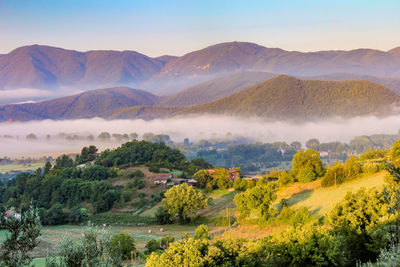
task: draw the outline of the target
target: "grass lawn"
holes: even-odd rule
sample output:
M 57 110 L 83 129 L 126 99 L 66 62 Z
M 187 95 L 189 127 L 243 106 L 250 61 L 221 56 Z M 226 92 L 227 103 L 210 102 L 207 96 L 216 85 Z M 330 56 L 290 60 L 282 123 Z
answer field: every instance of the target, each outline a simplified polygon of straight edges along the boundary
M 173 224 L 171 225 L 161 225 L 139 226 L 134 227 L 130 226 L 118 226 L 106 227 L 111 234 L 115 234 L 123 231 L 132 234 L 136 240 L 136 246 L 139 251 L 144 251 L 146 243 L 152 239 L 160 239 L 165 236 L 173 236 L 175 240 L 179 240 L 182 234 L 186 232 L 193 235 L 197 225 L 181 225 Z M 71 225 L 62 225 L 58 226 L 46 226 L 41 230 L 40 243 L 38 247 L 33 250 L 32 257 L 37 258 L 34 266 L 44 266 L 44 265 L 47 249 L 51 255 L 51 253 L 57 251 L 57 246 L 63 235 L 80 235 L 84 227 L 85 226 Z M 0 242 L 4 241 L 7 232 L 3 230 L 0 233 Z M 218 230 L 218 227 L 210 227 L 211 232 Z M 163 233 L 159 230 L 163 228 Z M 150 229 L 152 233 L 148 233 Z M 100 231 L 102 228 L 98 227 Z
M 33 163 L 31 164 L 14 164 L 0 165 L 0 173 L 5 173 L 11 171 L 21 171 L 36 170 L 36 169 L 44 166 L 44 163 Z
M 179 177 L 181 176 L 183 172 L 179 170 L 174 170 L 170 171 L 172 170 L 165 168 L 160 168 L 160 172 L 172 173 L 173 177 Z
M 303 206 L 307 208 L 318 215 L 322 216 L 332 208 L 334 204 L 338 203 L 349 191 L 354 192 L 363 187 L 369 188 L 383 185 L 386 172 L 384 171 L 370 175 L 365 175 L 348 182 L 338 185 L 335 189 L 335 186 L 325 188 L 318 186 L 319 184 L 314 182 L 308 185 L 313 185 L 308 188 L 306 187 L 298 193 L 295 193 L 290 196 L 286 196 L 283 192 L 299 185 L 294 185 L 288 188 L 283 189 L 277 194 L 285 195 L 284 197 L 288 199 L 288 203 L 290 206 L 301 207 Z

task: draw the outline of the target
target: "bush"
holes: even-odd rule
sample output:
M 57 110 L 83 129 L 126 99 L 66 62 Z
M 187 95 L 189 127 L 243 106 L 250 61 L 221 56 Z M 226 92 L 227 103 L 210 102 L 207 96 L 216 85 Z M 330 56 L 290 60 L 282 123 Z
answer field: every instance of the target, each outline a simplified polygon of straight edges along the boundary
M 129 189 L 125 189 L 122 193 L 122 195 L 121 195 L 124 202 L 129 202 L 134 194 L 134 191 Z
M 289 207 L 284 207 L 281 212 L 276 218 L 275 221 L 280 224 L 280 223 L 284 224 L 288 223 L 292 226 L 296 227 L 300 225 L 304 225 L 313 221 L 315 221 L 318 219 L 305 207 L 303 207 L 297 210 L 293 208 Z
M 328 168 L 321 182 L 321 186 L 326 187 L 343 183 L 346 179 L 345 172 L 343 166 L 343 164 L 339 162 L 335 163 L 335 164 Z
M 373 162 L 366 162 L 368 163 L 364 163 L 362 167 L 364 173 L 372 174 L 378 172 L 379 170 L 379 163 Z
M 196 228 L 194 237 L 198 239 L 209 239 L 209 230 L 207 226 L 205 225 L 200 225 Z
M 168 214 L 168 210 L 163 206 L 160 206 L 157 210 L 155 214 L 156 219 L 159 224 L 170 224 L 174 221 L 172 221 L 169 213 Z
M 120 253 L 116 253 L 119 248 L 111 247 L 111 240 L 110 235 L 103 230 L 100 235 L 98 229 L 89 224 L 83 231 L 81 235 L 77 236 L 67 235 L 63 236 L 60 242 L 60 252 L 59 250 L 60 257 L 54 258 L 46 258 L 46 266 L 58 267 L 71 266 L 109 266 L 122 267 L 122 258 Z
M 131 251 L 135 251 L 136 249 L 135 244 L 135 240 L 133 236 L 125 232 L 121 232 L 121 233 L 113 235 L 111 241 L 110 245 L 113 250 L 113 253 L 120 253 L 122 259 L 129 259 L 131 255 Z
M 149 165 L 149 171 L 155 173 L 160 173 L 160 168 L 158 166 L 154 165 Z
M 108 169 L 105 167 L 97 165 L 92 166 L 86 167 L 85 167 L 82 172 L 82 174 L 81 178 L 84 180 L 92 180 L 90 181 L 97 180 L 106 180 L 108 177 Z
M 165 250 L 165 248 L 166 250 L 173 241 L 174 243 L 175 238 L 174 240 L 174 237 L 170 236 L 166 236 L 164 237 L 160 240 L 160 242 L 161 248 Z
M 291 174 L 286 172 L 287 171 L 281 171 L 278 176 L 278 184 L 279 186 L 283 186 L 291 184 L 295 182 L 295 178 Z
M 142 178 L 144 177 L 144 173 L 140 170 L 136 170 L 134 171 L 130 173 L 129 172 L 129 176 L 128 174 L 129 178 L 133 178 L 137 177 L 138 178 Z
M 152 252 L 156 252 L 160 250 L 161 250 L 161 246 L 160 241 L 153 239 L 149 241 L 148 241 L 145 246 L 146 250 L 145 249 L 145 254 L 151 254 Z

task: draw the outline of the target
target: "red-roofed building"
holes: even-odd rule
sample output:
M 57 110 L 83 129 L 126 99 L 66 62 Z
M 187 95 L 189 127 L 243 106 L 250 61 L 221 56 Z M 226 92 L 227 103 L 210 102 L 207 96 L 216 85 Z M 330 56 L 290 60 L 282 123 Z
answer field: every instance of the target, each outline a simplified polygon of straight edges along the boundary
M 8 210 L 4 213 L 4 217 L 7 218 L 11 217 L 12 216 L 18 219 L 21 219 L 21 214 L 11 209 L 9 210 Z

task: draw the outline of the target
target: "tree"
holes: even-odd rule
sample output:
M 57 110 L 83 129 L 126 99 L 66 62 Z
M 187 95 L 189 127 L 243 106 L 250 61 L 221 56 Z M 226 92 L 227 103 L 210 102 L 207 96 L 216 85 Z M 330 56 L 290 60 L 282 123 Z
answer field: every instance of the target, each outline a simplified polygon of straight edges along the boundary
M 400 139 L 393 144 L 390 155 L 391 157 L 392 164 L 393 164 L 397 167 L 399 167 L 400 165 Z
M 306 142 L 306 146 L 307 148 L 317 150 L 319 145 L 320 145 L 320 141 L 318 139 L 314 138 L 311 139 Z
M 131 251 L 135 251 L 136 249 L 135 244 L 135 240 L 133 236 L 127 233 L 123 232 L 121 232 L 121 233 L 113 235 L 111 241 L 110 245 L 113 250 L 121 254 L 122 258 L 126 260 L 127 259 L 129 259 L 131 255 Z
M 289 145 L 296 151 L 300 150 L 302 146 L 302 144 L 300 142 L 296 141 L 293 142 Z
M 52 167 L 51 163 L 48 161 L 45 163 L 44 170 L 44 175 L 48 174 L 50 171 Z
M 272 207 L 273 202 L 276 198 L 276 194 L 271 184 L 257 184 L 256 186 L 245 191 L 235 196 L 234 201 L 241 218 L 243 219 L 249 216 L 251 211 L 253 210 L 257 211 L 258 216 L 261 221 L 266 221 L 275 211 Z
M 27 135 L 26 138 L 28 140 L 37 140 L 38 139 L 36 135 L 32 133 L 31 133 Z
M 96 159 L 97 152 L 98 150 L 96 146 L 92 145 L 91 146 L 82 148 L 81 153 L 82 154 L 78 155 L 76 160 L 78 163 L 79 164 L 83 164 L 92 161 Z
M 186 222 L 192 214 L 201 209 L 208 208 L 210 200 L 201 192 L 198 191 L 191 186 L 189 186 L 185 183 L 179 186 L 175 186 L 166 191 L 165 197 L 162 201 L 163 205 L 168 212 L 170 216 L 171 220 L 175 220 L 175 216 L 178 216 L 180 222 Z
M 194 237 L 198 239 L 209 239 L 209 230 L 207 226 L 202 224 L 203 225 L 199 225 L 196 229 L 195 232 Z
M 153 239 L 149 241 L 148 241 L 145 246 L 146 250 L 145 249 L 145 254 L 151 254 L 152 252 L 156 252 L 160 250 L 161 250 L 161 246 L 160 241 Z
M 280 172 L 279 171 L 278 178 L 278 182 L 279 186 L 283 186 L 294 183 L 295 182 L 295 178 L 289 173 L 284 170 Z
M 292 175 L 300 182 L 304 183 L 313 181 L 322 176 L 323 176 L 324 172 L 323 166 L 319 153 L 311 149 L 307 149 L 306 151 L 302 150 L 297 151 L 297 153 L 293 156 L 293 160 Z
M 321 185 L 326 187 L 343 183 L 345 181 L 346 177 L 343 165 L 341 162 L 338 162 L 328 168 L 321 182 Z
M 199 187 L 203 188 L 205 187 L 207 183 L 212 182 L 212 178 L 213 179 L 208 173 L 207 170 L 198 170 L 193 176 L 193 177 L 198 183 Z
M 111 139 L 111 135 L 107 132 L 103 132 L 99 134 L 97 138 L 104 141 L 104 140 L 108 140 Z
M 73 160 L 71 158 L 64 154 L 64 155 L 58 157 L 56 160 L 54 167 L 54 169 L 60 169 L 69 167 L 73 167 Z
M 106 180 L 108 177 L 108 170 L 106 167 L 98 165 L 94 165 L 92 166 L 86 167 L 83 169 L 81 178 L 84 180 Z
M 31 206 L 29 210 L 22 214 L 21 219 L 17 216 L 11 215 L 4 220 L 4 228 L 10 232 L 1 247 L 2 248 L 0 260 L 6 266 L 28 266 L 32 260 L 28 253 L 37 246 L 39 242 L 37 239 L 40 235 L 41 227 L 40 219 L 38 215 L 38 210 L 32 206 Z
M 345 197 L 340 203 L 336 204 L 332 210 L 328 214 L 328 220 L 331 225 L 338 227 L 349 227 L 358 233 L 362 234 L 366 234 L 368 230 L 372 229 L 388 216 L 388 208 L 389 206 L 383 190 L 379 190 L 375 188 L 369 189 L 362 188 L 355 193 L 348 192 Z
M 136 133 L 133 133 L 129 134 L 130 139 L 135 140 L 137 140 L 138 136 L 138 134 Z
M 347 180 L 353 178 L 361 173 L 362 173 L 362 167 L 358 160 L 355 156 L 351 155 L 346 161 L 343 166 L 344 172 Z

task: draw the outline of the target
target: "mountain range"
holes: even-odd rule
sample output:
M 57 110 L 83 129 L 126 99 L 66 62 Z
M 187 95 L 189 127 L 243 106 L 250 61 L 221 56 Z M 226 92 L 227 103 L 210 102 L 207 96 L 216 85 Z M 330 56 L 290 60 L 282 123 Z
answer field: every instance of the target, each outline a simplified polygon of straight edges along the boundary
M 194 104 L 196 97 L 190 97 L 191 90 L 195 96 L 198 91 L 191 89 L 185 90 L 181 97 L 160 97 L 145 91 L 123 87 L 93 90 L 72 96 L 34 103 L 7 105 L 0 107 L 0 121 L 13 120 L 25 121 L 32 120 L 55 119 L 55 120 L 100 117 L 108 119 L 151 119 L 171 117 L 203 115 L 222 115 L 252 117 L 277 120 L 289 120 L 302 121 L 324 119 L 334 117 L 349 117 L 370 115 L 379 116 L 398 114 L 397 108 L 400 103 L 400 96 L 383 86 L 369 81 L 338 81 L 304 80 L 286 75 L 279 75 L 250 86 L 257 80 L 262 80 L 273 74 L 257 73 L 252 73 L 253 81 L 246 80 L 249 87 L 241 90 L 232 89 L 228 96 L 224 96 L 229 90 L 224 89 L 214 95 L 218 99 L 199 104 Z M 235 81 L 239 80 L 240 74 L 235 77 L 226 79 Z M 198 90 L 209 90 L 207 86 L 203 87 Z M 204 98 L 196 102 L 204 102 Z M 234 86 L 231 88 L 237 88 L 241 86 Z M 234 81 L 232 85 L 238 85 Z M 211 89 L 214 83 L 210 83 Z
M 278 73 L 299 76 L 317 76 L 335 73 L 349 73 L 396 78 L 400 78 L 400 47 L 385 52 L 371 49 L 360 49 L 348 51 L 323 51 L 306 53 L 293 51 L 287 51 L 277 48 L 267 48 L 253 43 L 239 42 L 231 42 L 214 45 L 179 57 L 167 56 L 152 58 L 134 51 L 95 51 L 81 52 L 48 46 L 36 45 L 20 47 L 6 54 L 0 56 L 0 89 L 34 88 L 51 90 L 72 87 L 84 90 L 91 88 L 101 88 L 117 86 L 127 86 L 144 89 L 159 95 L 169 95 L 199 83 L 215 78 L 239 72 L 249 71 Z

